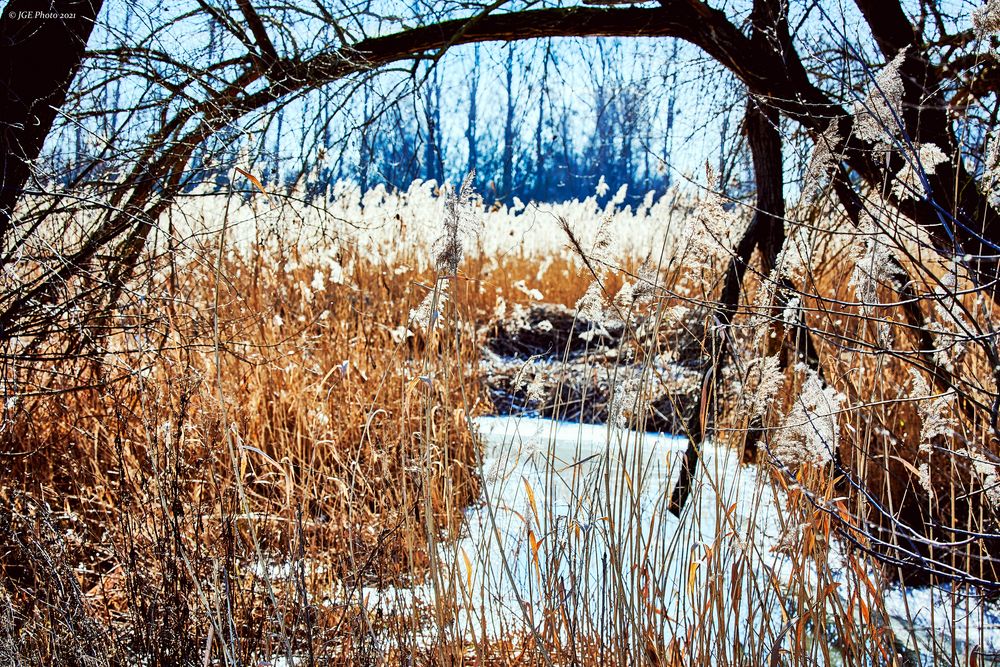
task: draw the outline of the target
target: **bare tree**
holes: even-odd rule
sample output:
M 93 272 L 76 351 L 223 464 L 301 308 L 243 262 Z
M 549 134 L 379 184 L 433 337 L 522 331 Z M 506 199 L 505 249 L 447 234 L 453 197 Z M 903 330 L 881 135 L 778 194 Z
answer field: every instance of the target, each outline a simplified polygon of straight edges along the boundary
M 690 42 L 740 80 L 747 94 L 744 128 L 756 183 L 755 216 L 734 252 L 711 312 L 717 325 L 704 342 L 711 358 L 704 376 L 704 405 L 688 430 L 707 436 L 711 433 L 718 373 L 732 349 L 724 334 L 740 308 L 746 274 L 769 275 L 786 246 L 782 123 L 797 125 L 820 148 L 816 174 L 852 219 L 861 226 L 873 205 L 900 213 L 926 236 L 937 255 L 965 271 L 979 294 L 996 303 L 1000 252 L 1000 212 L 991 204 L 990 159 L 984 140 L 966 141 L 965 136 L 984 137 L 996 115 L 996 54 L 977 52 L 978 35 L 933 3 L 921 3 L 921 15 L 911 19 L 896 0 L 856 0 L 856 8 L 880 54 L 866 54 L 854 35 L 837 35 L 839 67 L 831 76 L 827 63 L 802 57 L 805 48 L 788 22 L 792 9 L 838 31 L 826 3 L 791 3 L 786 0 L 755 0 L 747 24 L 701 0 L 660 0 L 658 7 L 557 7 L 503 11 L 503 4 L 415 9 L 405 21 L 346 6 L 337 14 L 325 7 L 306 10 L 237 0 L 234 14 L 225 3 L 202 2 L 176 21 L 207 20 L 227 39 L 226 47 L 213 44 L 197 67 L 160 48 L 156 30 L 144 42 L 94 51 L 87 65 L 103 86 L 127 76 L 142 79 L 151 92 L 135 104 L 151 111 L 134 152 L 120 161 L 121 179 L 97 180 L 103 207 L 93 226 L 68 241 L 57 257 L 31 264 L 0 295 L 0 334 L 5 339 L 46 336 L 66 312 L 83 307 L 92 323 L 117 305 L 157 223 L 191 181 L 189 170 L 197 151 L 250 114 L 273 111 L 297 96 L 338 84 L 348 91 L 353 81 L 400 63 L 432 62 L 457 45 L 563 37 L 670 37 Z M 967 415 L 990 426 L 999 438 L 996 377 L 974 383 L 947 370 L 928 353 L 928 330 L 906 269 L 892 265 L 889 282 L 918 340 L 911 358 L 939 387 L 959 390 Z M 45 27 L 70 32 L 55 88 L 29 89 L 21 99 L 46 100 L 45 110 L 57 107 L 99 4 L 86 4 L 91 20 Z M 817 328 L 803 316 L 773 338 L 786 366 L 800 359 L 821 373 Z M 27 246 L 55 204 L 28 205 L 0 228 L 4 266 Z M 951 556 L 965 549 L 966 537 L 983 547 L 973 579 L 994 586 L 997 579 L 992 562 L 997 527 L 987 521 L 961 538 L 955 523 L 945 524 Z M 927 535 L 916 535 L 913 549 L 883 542 L 875 550 L 942 576 L 966 576 L 972 569 L 930 556 Z M 8 212 L 28 176 L 24 166 L 36 154 L 48 129 L 43 121 L 4 170 L 14 187 L 3 190 Z M 507 64 L 508 105 L 504 135 L 503 194 L 509 196 L 513 180 L 513 46 Z M 969 337 L 993 369 L 1000 369 L 993 330 L 983 318 L 975 319 Z M 772 318 L 808 287 L 782 279 L 766 307 Z M 864 494 L 864 483 L 846 461 L 838 460 L 848 486 Z M 475 111 L 469 111 L 469 162 L 475 162 Z M 5 125 L 19 128 L 36 106 L 31 102 Z M 920 149 L 933 146 L 944 158 L 921 165 Z M 753 423 L 748 447 L 751 454 L 767 430 Z M 309 26 L 318 38 L 305 45 L 292 25 Z M 674 509 L 682 508 L 688 487 L 684 477 L 674 496 Z M 426 148 L 433 162 L 440 160 L 436 134 Z M 687 476 L 697 463 L 697 445 L 687 455 Z M 878 507 L 875 522 L 899 520 Z M 909 168 L 918 178 L 900 188 L 901 177 Z M 428 108 L 428 128 L 433 133 L 439 120 Z M 961 123 L 951 114 L 958 104 L 965 112 Z M 12 22 L 4 17 L 0 26 L 6 35 Z M 929 269 L 921 279 L 941 282 Z M 755 250 L 761 261 L 752 269 Z
M 4 102 L 0 107 L 0 238 L 5 238 L 10 232 L 13 209 L 31 175 L 31 164 L 40 154 L 42 146 L 65 99 L 70 83 L 81 64 L 88 39 L 103 4 L 102 0 L 64 0 L 49 2 L 30 0 L 13 0 L 5 6 L 0 19 L 0 89 Z

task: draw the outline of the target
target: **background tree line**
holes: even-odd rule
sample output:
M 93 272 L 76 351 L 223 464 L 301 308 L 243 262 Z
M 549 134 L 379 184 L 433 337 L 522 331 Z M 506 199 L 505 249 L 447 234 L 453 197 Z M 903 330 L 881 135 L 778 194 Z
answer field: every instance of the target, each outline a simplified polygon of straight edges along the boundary
M 322 194 L 336 181 L 354 182 L 364 191 L 377 184 L 406 189 L 415 179 L 458 182 L 467 172 L 475 172 L 475 189 L 492 202 L 560 201 L 591 196 L 602 177 L 611 189 L 628 186 L 628 202 L 638 202 L 650 191 L 660 194 L 702 167 L 691 155 L 704 152 L 726 182 L 747 191 L 748 163 L 740 150 L 739 114 L 726 96 L 734 82 L 718 86 L 678 81 L 678 74 L 692 54 L 680 41 L 637 43 L 628 39 L 606 38 L 593 41 L 562 42 L 549 39 L 529 44 L 481 45 L 442 55 L 440 62 L 416 63 L 407 71 L 390 71 L 361 80 L 348 100 L 325 88 L 309 98 L 290 101 L 252 129 L 224 128 L 194 151 L 185 179 L 191 187 L 229 188 L 233 163 L 252 168 L 262 181 L 279 188 L 300 187 L 310 198 Z M 103 142 L 150 114 L 146 122 L 153 122 L 154 110 L 127 109 L 136 82 L 124 76 L 94 90 L 89 103 L 103 112 L 56 129 L 43 156 L 45 175 L 66 187 L 85 175 L 116 173 L 117 156 L 108 154 Z M 225 37 L 216 23 L 211 23 L 203 50 L 210 56 L 223 52 Z M 109 19 L 128 35 L 142 7 L 130 5 Z M 698 98 L 684 110 L 677 99 Z M 100 39 L 114 41 L 116 31 L 108 31 Z M 669 64 L 662 71 L 654 64 L 662 60 Z M 676 155 L 677 145 L 687 148 L 686 154 Z

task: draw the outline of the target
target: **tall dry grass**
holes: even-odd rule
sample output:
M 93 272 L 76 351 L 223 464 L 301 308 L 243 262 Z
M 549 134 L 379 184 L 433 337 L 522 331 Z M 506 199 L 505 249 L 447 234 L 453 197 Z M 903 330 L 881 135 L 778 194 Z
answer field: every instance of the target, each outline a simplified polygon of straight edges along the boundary
M 17 377 L 25 395 L 7 407 L 3 432 L 2 512 L 4 605 L 9 631 L 4 650 L 36 664 L 76 664 L 88 655 L 105 664 L 127 664 L 135 655 L 154 664 L 198 664 L 208 656 L 225 664 L 253 664 L 269 655 L 351 663 L 382 652 L 391 637 L 396 651 L 425 652 L 417 634 L 453 612 L 421 602 L 384 609 L 372 603 L 372 589 L 419 584 L 435 576 L 435 542 L 455 539 L 464 509 L 479 496 L 478 449 L 467 420 L 491 409 L 477 379 L 482 329 L 492 318 L 498 297 L 512 304 L 529 298 L 512 283 L 534 279 L 538 267 L 525 257 L 471 258 L 447 287 L 446 314 L 431 332 L 410 321 L 410 313 L 435 285 L 434 271 L 405 269 L 427 265 L 433 239 L 412 241 L 386 265 L 340 240 L 316 240 L 307 250 L 273 236 L 267 246 L 240 247 L 223 233 L 150 254 L 148 276 L 105 334 L 85 341 L 78 358 L 37 365 Z M 554 282 L 553 297 L 572 294 L 574 271 L 561 259 L 547 270 L 571 277 Z M 333 274 L 327 253 L 345 270 Z
M 478 379 L 481 345 L 499 310 L 530 302 L 539 288 L 545 300 L 573 307 L 594 279 L 592 267 L 571 252 L 472 250 L 446 285 L 433 267 L 433 238 L 401 240 L 387 257 L 346 239 L 314 236 L 307 245 L 280 236 L 238 236 L 224 213 L 213 234 L 193 236 L 181 249 L 162 241 L 150 250 L 148 272 L 111 325 L 76 341 L 77 356 L 47 364 L 43 347 L 27 369 L 7 369 L 22 391 L 4 412 L 0 525 L 3 605 L 0 644 L 16 664 L 262 664 L 281 657 L 307 664 L 455 663 L 526 664 L 904 664 L 907 659 L 890 624 L 882 595 L 913 563 L 880 568 L 864 550 L 881 551 L 902 537 L 891 517 L 980 531 L 993 525 L 982 489 L 956 443 L 941 443 L 954 453 L 933 468 L 933 497 L 920 486 L 921 425 L 907 359 L 879 348 L 878 332 L 861 312 L 844 263 L 836 260 L 851 238 L 832 243 L 821 234 L 801 305 L 816 333 L 826 381 L 848 400 L 839 414 L 841 466 L 777 466 L 767 438 L 743 486 L 709 468 L 703 485 L 730 484 L 728 501 L 689 508 L 673 541 L 640 567 L 622 556 L 653 544 L 638 533 L 614 544 L 601 609 L 567 608 L 559 561 L 566 544 L 552 539 L 534 543 L 543 621 L 510 625 L 500 638 L 458 621 L 463 604 L 463 571 L 442 558 L 463 532 L 463 511 L 481 498 L 480 449 L 468 420 L 492 410 Z M 696 281 L 682 252 L 659 261 L 657 299 L 626 317 L 662 322 L 661 334 L 633 340 L 633 360 L 669 356 L 678 334 L 661 320 L 678 305 L 693 313 L 680 329 L 703 337 L 720 285 L 702 268 Z M 750 274 L 746 304 L 733 326 L 742 362 L 772 354 L 790 329 L 760 338 L 756 329 L 782 316 L 752 306 L 763 276 Z M 751 420 L 745 405 L 753 386 L 736 363 L 721 399 L 715 443 L 740 452 Z M 805 382 L 793 363 L 764 420 L 769 433 L 778 438 Z M 773 516 L 786 536 L 777 555 L 755 546 L 754 522 L 768 494 L 788 499 Z M 625 254 L 603 263 L 598 282 L 607 298 L 638 276 L 643 257 Z M 411 312 L 435 289 L 448 290 L 443 314 L 429 331 L 412 321 Z M 911 335 L 887 294 L 884 309 L 898 348 L 913 348 Z M 946 408 L 968 442 L 983 442 L 986 424 L 967 422 L 957 405 Z M 618 512 L 644 473 L 638 468 L 606 494 Z M 678 562 L 690 572 L 673 599 L 664 573 Z M 972 352 L 962 361 L 961 372 L 986 378 L 984 360 Z M 831 544 L 849 537 L 841 569 L 831 568 Z M 761 561 L 781 556 L 783 577 L 761 575 Z M 959 568 L 963 555 L 952 549 L 936 557 Z M 399 594 L 417 585 L 429 596 Z M 697 527 L 717 526 L 707 539 Z M 932 301 L 920 305 L 933 318 Z

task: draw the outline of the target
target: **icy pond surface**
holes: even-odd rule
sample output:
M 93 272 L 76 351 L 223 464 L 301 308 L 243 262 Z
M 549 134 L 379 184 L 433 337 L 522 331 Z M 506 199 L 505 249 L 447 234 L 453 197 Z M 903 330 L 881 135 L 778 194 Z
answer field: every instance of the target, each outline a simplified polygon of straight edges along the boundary
M 687 441 L 683 438 L 526 417 L 483 417 L 475 421 L 484 445 L 482 502 L 467 512 L 467 532 L 456 544 L 442 545 L 442 560 L 451 575 L 412 591 L 378 592 L 381 601 L 421 598 L 433 606 L 434 595 L 456 596 L 462 612 L 447 624 L 445 632 L 472 640 L 530 634 L 565 640 L 571 635 L 597 637 L 620 650 L 639 649 L 644 637 L 713 637 L 720 659 L 734 659 L 741 650 L 760 655 L 779 648 L 789 626 L 799 620 L 791 595 L 834 585 L 834 603 L 827 606 L 827 628 L 833 615 L 871 610 L 864 620 L 873 630 L 895 633 L 899 647 L 914 651 L 922 664 L 948 664 L 955 649 L 960 664 L 974 651 L 978 664 L 992 664 L 1000 646 L 997 606 L 974 598 L 953 602 L 950 591 L 891 587 L 875 601 L 872 589 L 850 569 L 842 546 L 833 540 L 826 548 L 824 568 L 795 566 L 783 547 L 799 528 L 786 513 L 784 492 L 728 450 L 706 445 L 692 494 L 679 519 L 666 509 Z M 816 663 L 843 663 L 837 652 L 816 649 Z

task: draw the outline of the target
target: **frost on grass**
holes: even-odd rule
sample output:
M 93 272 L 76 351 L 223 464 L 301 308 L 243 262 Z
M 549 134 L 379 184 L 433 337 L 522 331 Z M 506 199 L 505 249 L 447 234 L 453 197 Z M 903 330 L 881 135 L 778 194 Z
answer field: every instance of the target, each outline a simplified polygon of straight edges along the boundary
M 803 180 L 802 195 L 805 201 L 815 201 L 825 185 L 831 171 L 839 163 L 840 157 L 837 152 L 842 140 L 836 122 L 831 122 L 830 126 L 816 139 Z
M 444 231 L 435 244 L 435 262 L 438 271 L 448 275 L 455 275 L 463 253 L 464 238 L 477 232 L 481 222 L 475 213 L 473 184 L 474 172 L 468 172 L 460 188 L 449 192 L 445 201 Z
M 735 212 L 726 210 L 723 198 L 714 192 L 709 192 L 698 204 L 689 220 L 685 233 L 688 243 L 685 253 L 689 272 L 712 271 L 733 254 L 736 234 L 742 231 L 739 217 Z M 710 181 L 713 177 L 710 171 L 709 177 Z
M 996 208 L 1000 208 L 1000 132 L 991 132 L 987 143 L 983 176 L 982 181 L 982 186 L 990 204 Z
M 935 343 L 934 362 L 951 373 L 956 372 L 966 355 L 968 342 L 970 338 L 971 327 L 964 314 L 958 298 L 957 277 L 953 271 L 941 279 L 941 285 L 935 288 L 934 314 L 928 325 Z
M 881 305 L 877 291 L 879 285 L 887 282 L 890 278 L 891 267 L 895 264 L 895 258 L 889 245 L 890 239 L 879 229 L 875 220 L 868 213 L 863 213 L 859 226 L 859 243 L 854 244 L 853 251 L 855 264 L 849 284 L 854 290 L 863 318 L 875 318 L 875 307 Z M 888 322 L 879 322 L 877 326 L 879 343 L 886 348 L 891 345 L 891 334 Z
M 984 39 L 996 33 L 1000 32 L 1000 0 L 987 0 L 986 3 L 975 10 L 972 15 L 972 22 L 976 36 L 980 39 Z
M 745 402 L 752 420 L 763 417 L 772 404 L 774 399 L 784 382 L 785 377 L 780 365 L 780 358 L 778 354 L 770 356 L 758 357 L 750 362 L 748 384 L 754 385 L 754 389 L 747 395 Z
M 825 386 L 819 374 L 800 363 L 796 370 L 806 373 L 800 395 L 787 415 L 777 437 L 773 451 L 774 456 L 785 465 L 793 466 L 803 464 L 822 465 L 831 461 L 839 442 L 839 427 L 838 414 L 845 397 L 832 387 Z
M 933 174 L 936 170 L 937 166 L 947 161 L 948 157 L 938 146 L 932 143 L 919 144 L 915 155 L 907 155 L 906 164 L 897 172 L 892 192 L 899 199 L 916 198 L 923 190 L 923 186 L 921 176 L 925 174 Z
M 855 119 L 854 132 L 861 140 L 880 146 L 890 145 L 893 139 L 899 135 L 903 93 L 903 82 L 899 71 L 907 52 L 904 47 L 876 76 L 864 100 L 855 102 L 853 110 Z
M 447 301 L 448 289 L 448 278 L 441 278 L 437 283 L 435 288 L 430 290 L 417 307 L 411 310 L 409 318 L 412 324 L 428 332 L 436 326 L 441 319 L 441 314 Z

